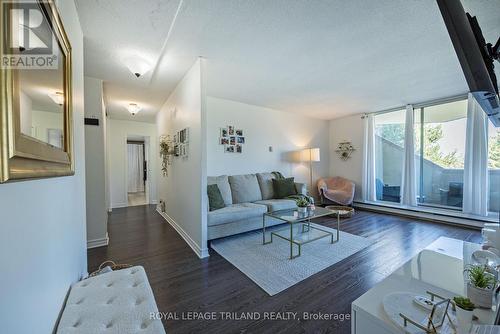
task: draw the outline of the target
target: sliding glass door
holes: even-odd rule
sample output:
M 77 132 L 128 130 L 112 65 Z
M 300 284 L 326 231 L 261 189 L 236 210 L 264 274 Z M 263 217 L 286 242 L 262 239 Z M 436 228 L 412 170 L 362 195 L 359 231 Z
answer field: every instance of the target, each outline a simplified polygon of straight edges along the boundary
M 400 203 L 400 196 L 404 151 L 405 121 L 405 110 L 396 111 L 381 114 L 374 116 L 375 142 L 375 168 L 376 190 L 376 199 L 380 201 L 395 202 Z
M 491 122 L 492 121 L 488 121 L 488 149 L 489 193 L 489 211 L 498 213 L 500 210 L 500 128 L 495 128 Z
M 414 108 L 414 157 L 417 185 L 417 201 L 419 206 L 429 206 L 461 211 L 464 203 L 464 173 L 468 102 L 466 98 L 456 101 L 422 107 Z M 405 110 L 395 110 L 374 115 L 375 176 L 376 184 L 376 200 L 386 202 L 401 203 L 402 174 L 405 152 Z M 496 128 L 488 120 L 488 214 L 498 213 L 500 209 L 500 128 Z
M 420 205 L 438 206 L 461 210 L 463 203 L 463 186 L 465 147 L 466 124 L 467 118 L 467 100 L 459 101 L 415 109 L 415 147 L 417 162 L 418 178 L 418 201 Z

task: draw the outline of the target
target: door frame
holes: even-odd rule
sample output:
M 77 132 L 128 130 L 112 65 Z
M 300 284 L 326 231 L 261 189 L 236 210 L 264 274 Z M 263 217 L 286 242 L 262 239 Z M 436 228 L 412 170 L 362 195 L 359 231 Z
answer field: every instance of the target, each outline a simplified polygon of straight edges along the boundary
M 125 141 L 125 172 L 124 179 L 125 199 L 128 207 L 129 206 L 128 199 L 128 146 L 129 142 L 142 142 L 143 146 L 143 151 L 144 161 L 146 161 L 147 171 L 147 178 L 145 184 L 146 205 L 151 204 L 151 198 L 150 193 L 151 189 L 150 184 L 151 177 L 150 168 L 150 155 L 151 157 L 150 150 L 151 147 L 150 142 L 150 137 L 148 136 L 139 135 L 127 134 Z M 140 140 L 128 139 L 130 137 L 136 138 L 141 137 L 144 139 Z

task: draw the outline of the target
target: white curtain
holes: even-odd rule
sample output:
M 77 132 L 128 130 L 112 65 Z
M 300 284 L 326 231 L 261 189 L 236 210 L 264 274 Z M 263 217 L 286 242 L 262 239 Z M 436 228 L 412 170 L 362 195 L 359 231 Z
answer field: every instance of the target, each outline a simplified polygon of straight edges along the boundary
M 369 114 L 363 118 L 364 126 L 364 133 L 363 150 L 364 154 L 363 161 L 362 190 L 362 201 L 375 201 L 376 199 L 375 165 L 375 142 L 374 123 L 374 119 L 373 115 Z
M 144 192 L 143 169 L 143 145 L 133 144 L 127 144 L 128 164 L 128 192 Z
M 485 113 L 475 99 L 469 92 L 468 99 L 466 137 L 464 173 L 463 204 L 463 212 L 483 216 L 487 216 L 488 212 L 488 196 L 489 192 L 488 185 L 488 121 Z
M 404 152 L 403 163 L 403 167 L 401 185 L 401 205 L 417 206 L 417 186 L 416 179 L 415 156 L 414 124 L 414 111 L 412 105 L 406 105 L 405 128 Z

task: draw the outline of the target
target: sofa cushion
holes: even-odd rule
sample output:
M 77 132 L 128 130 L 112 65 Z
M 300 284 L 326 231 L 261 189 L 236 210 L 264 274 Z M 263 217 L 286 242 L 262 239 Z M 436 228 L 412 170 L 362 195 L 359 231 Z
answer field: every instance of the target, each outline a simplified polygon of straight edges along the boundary
M 226 175 L 221 175 L 223 176 L 212 177 L 208 177 L 207 180 L 207 185 L 216 184 L 217 184 L 218 187 L 224 200 L 224 204 L 227 206 L 233 204 L 231 190 L 229 183 L 228 176 Z
M 261 192 L 263 201 L 264 200 L 273 199 L 274 197 L 274 191 L 273 186 L 272 179 L 275 179 L 277 177 L 272 173 L 257 173 L 256 175 L 257 177 Z
M 225 205 L 224 200 L 218 187 L 217 184 L 212 184 L 207 186 L 207 192 L 209 203 L 209 210 L 211 211 L 223 208 Z
M 266 205 L 268 209 L 269 213 L 270 212 L 281 210 L 296 209 L 297 207 L 295 200 L 285 199 L 273 199 L 269 200 L 265 200 L 259 201 L 254 202 L 255 204 Z
M 250 203 L 244 203 L 240 204 L 236 204 L 228 206 L 218 210 L 208 212 L 208 226 L 218 225 L 261 216 L 268 211 L 266 205 L 261 205 Z
M 241 175 L 229 176 L 229 183 L 231 188 L 232 198 L 233 204 L 254 202 L 262 199 L 260 188 L 255 174 L 247 174 L 245 175 Z
M 272 179 L 275 198 L 280 199 L 284 198 L 288 196 L 297 194 L 297 191 L 295 187 L 294 179 L 292 176 L 291 178 L 279 179 Z

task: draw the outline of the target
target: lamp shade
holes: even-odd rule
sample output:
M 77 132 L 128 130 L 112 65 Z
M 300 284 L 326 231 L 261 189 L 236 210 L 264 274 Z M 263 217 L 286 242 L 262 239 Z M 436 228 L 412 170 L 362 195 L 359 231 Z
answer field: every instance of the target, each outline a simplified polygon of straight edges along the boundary
M 299 151 L 298 152 L 297 156 L 297 160 L 301 162 L 319 162 L 320 160 L 320 149 L 318 148 L 307 148 Z

